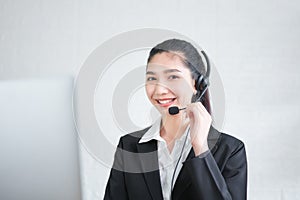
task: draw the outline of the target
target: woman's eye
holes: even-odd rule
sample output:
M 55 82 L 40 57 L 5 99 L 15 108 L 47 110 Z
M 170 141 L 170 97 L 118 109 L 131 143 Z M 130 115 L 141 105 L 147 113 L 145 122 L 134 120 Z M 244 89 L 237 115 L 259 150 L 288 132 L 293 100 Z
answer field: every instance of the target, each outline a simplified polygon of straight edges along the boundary
M 172 75 L 168 77 L 170 78 L 168 79 L 178 79 L 179 77 L 180 76 Z
M 147 81 L 152 81 L 157 79 L 154 77 L 147 77 Z

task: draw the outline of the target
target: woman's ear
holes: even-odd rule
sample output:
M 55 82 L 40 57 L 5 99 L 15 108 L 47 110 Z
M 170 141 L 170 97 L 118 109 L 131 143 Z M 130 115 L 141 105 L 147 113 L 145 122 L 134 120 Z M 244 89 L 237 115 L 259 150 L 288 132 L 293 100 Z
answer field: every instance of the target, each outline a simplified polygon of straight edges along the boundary
M 193 79 L 193 94 L 196 95 L 197 93 L 196 85 L 196 81 L 197 80 Z

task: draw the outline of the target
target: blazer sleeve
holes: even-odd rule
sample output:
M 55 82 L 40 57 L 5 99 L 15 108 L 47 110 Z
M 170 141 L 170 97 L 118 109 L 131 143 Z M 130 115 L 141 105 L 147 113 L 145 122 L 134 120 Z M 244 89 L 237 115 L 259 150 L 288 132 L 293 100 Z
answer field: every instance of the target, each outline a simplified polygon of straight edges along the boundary
M 247 200 L 247 162 L 245 149 L 244 144 L 239 140 L 238 143 L 229 155 L 222 155 L 222 157 L 226 157 L 224 164 L 224 166 L 218 166 L 214 158 L 210 152 L 203 157 L 196 157 L 186 161 L 184 164 L 187 168 L 191 179 L 194 185 L 197 187 L 196 192 L 199 199 L 212 200 Z
M 120 149 L 123 149 L 122 140 L 120 139 L 118 146 L 118 147 L 115 153 L 113 166 L 111 170 L 110 174 L 106 187 L 105 191 L 104 200 L 128 200 L 128 196 L 124 179 L 124 170 L 122 170 L 123 166 L 123 159 L 121 151 L 123 151 Z

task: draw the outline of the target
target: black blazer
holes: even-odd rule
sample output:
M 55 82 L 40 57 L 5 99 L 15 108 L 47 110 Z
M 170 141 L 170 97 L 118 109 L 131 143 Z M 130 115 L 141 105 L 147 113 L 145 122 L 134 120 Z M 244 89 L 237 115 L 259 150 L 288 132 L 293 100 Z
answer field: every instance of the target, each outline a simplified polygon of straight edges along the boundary
M 211 127 L 208 137 L 208 144 L 211 151 L 203 157 L 195 157 L 192 149 L 183 165 L 175 183 L 172 193 L 172 200 L 247 200 L 247 162 L 245 148 L 243 142 L 229 135 L 222 133 Z M 145 143 L 138 143 L 141 137 L 146 133 L 149 128 L 121 137 L 115 156 L 114 164 L 111 170 L 110 175 L 105 192 L 104 200 L 163 200 L 158 164 L 157 149 L 157 140 L 152 140 Z

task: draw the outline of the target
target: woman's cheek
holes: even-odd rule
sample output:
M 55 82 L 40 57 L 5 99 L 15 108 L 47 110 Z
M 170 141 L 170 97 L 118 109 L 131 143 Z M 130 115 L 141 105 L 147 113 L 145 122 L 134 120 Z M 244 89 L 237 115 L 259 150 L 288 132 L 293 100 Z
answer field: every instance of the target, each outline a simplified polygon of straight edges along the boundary
M 151 96 L 153 96 L 154 88 L 152 84 L 146 84 L 145 87 L 146 93 L 149 99 L 151 99 Z
M 182 103 L 186 104 L 191 103 L 191 99 L 193 94 L 193 90 L 189 87 L 183 87 L 185 86 L 181 87 L 178 88 L 174 91 L 177 97 L 180 99 L 181 103 Z

